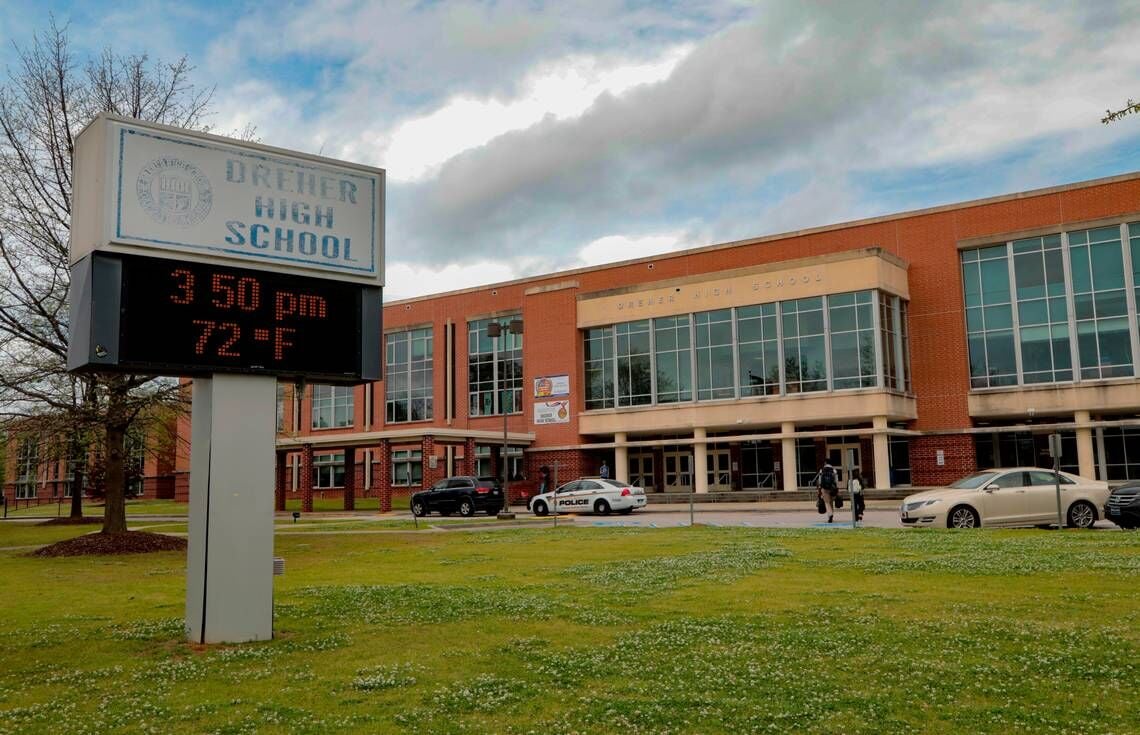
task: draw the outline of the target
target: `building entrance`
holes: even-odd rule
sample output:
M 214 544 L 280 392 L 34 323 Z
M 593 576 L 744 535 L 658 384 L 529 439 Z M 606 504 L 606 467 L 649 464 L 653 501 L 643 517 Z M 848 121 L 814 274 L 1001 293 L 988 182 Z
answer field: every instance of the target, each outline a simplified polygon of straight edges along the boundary
M 692 490 L 693 484 L 692 468 L 693 464 L 693 457 L 688 451 L 668 450 L 663 454 L 665 491 L 670 492 L 688 492 Z
M 707 476 L 708 488 L 709 492 L 727 491 L 732 490 L 730 453 L 728 449 L 708 449 L 707 454 Z
M 861 453 L 859 441 L 844 441 L 842 442 L 828 442 L 827 447 L 827 456 L 830 463 L 837 471 L 839 475 L 838 479 L 840 487 L 844 487 L 849 479 L 851 470 L 856 469 L 861 469 Z
M 653 456 L 651 452 L 637 453 L 631 452 L 628 457 L 629 465 L 629 481 L 631 485 L 641 487 L 648 493 L 657 490 L 654 486 L 654 475 Z

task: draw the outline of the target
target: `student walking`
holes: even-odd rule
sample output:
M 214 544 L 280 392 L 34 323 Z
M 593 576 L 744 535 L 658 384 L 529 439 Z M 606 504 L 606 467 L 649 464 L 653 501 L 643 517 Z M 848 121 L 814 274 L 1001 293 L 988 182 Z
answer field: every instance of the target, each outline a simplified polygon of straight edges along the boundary
M 848 486 L 850 497 L 853 504 L 856 520 L 862 521 L 865 508 L 865 500 L 860 470 L 856 468 L 851 470 Z
M 827 514 L 827 522 L 832 524 L 834 515 L 835 501 L 838 494 L 837 475 L 834 467 L 826 460 L 824 465 L 816 475 L 816 485 L 818 498 L 823 500 Z

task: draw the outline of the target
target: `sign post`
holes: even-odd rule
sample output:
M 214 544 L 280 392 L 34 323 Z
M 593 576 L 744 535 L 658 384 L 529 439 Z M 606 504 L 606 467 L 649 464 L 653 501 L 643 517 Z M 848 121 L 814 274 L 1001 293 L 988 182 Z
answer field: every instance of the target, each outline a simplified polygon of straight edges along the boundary
M 1049 449 L 1050 455 L 1053 459 L 1053 466 L 1055 485 L 1058 530 L 1062 530 L 1064 527 L 1061 496 L 1059 466 L 1060 460 L 1062 456 L 1062 449 L 1061 434 L 1054 433 L 1049 435 Z
M 254 641 L 272 638 L 273 510 L 276 385 L 277 378 L 350 385 L 380 379 L 385 174 L 384 170 L 103 114 L 87 126 L 77 139 L 74 164 L 74 206 L 71 237 L 71 338 L 68 355 L 69 370 L 193 377 L 189 537 L 185 621 L 189 639 L 201 643 Z

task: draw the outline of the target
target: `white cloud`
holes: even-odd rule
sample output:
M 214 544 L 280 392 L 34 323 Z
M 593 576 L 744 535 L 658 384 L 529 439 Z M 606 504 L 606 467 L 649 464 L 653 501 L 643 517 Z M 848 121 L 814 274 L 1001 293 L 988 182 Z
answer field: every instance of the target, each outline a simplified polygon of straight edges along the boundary
M 708 244 L 710 241 L 684 229 L 650 234 L 632 235 L 614 234 L 601 237 L 589 242 L 575 252 L 560 260 L 553 260 L 539 256 L 530 256 L 505 260 L 482 259 L 467 263 L 449 263 L 441 266 L 403 262 L 389 263 L 386 268 L 385 300 L 396 300 L 434 293 L 488 285 L 563 270 L 588 267 L 658 255 Z
M 395 262 L 386 264 L 384 295 L 386 301 L 403 299 L 438 292 L 455 290 L 516 279 L 521 276 L 508 261 L 481 260 L 477 262 L 462 265 L 453 263 L 439 266 Z
M 671 252 L 708 243 L 696 242 L 692 240 L 690 234 L 684 231 L 669 232 L 639 236 L 609 235 L 598 238 L 588 243 L 578 251 L 577 256 L 580 266 L 590 266 L 640 258 Z
M 573 57 L 537 68 L 520 83 L 518 96 L 505 100 L 456 96 L 429 114 L 401 122 L 392 132 L 382 163 L 392 180 L 415 180 L 435 174 L 441 164 L 463 151 L 480 146 L 505 133 L 525 129 L 547 118 L 562 120 L 580 116 L 603 94 L 618 96 L 637 86 L 658 82 L 668 77 L 676 66 L 693 49 L 689 43 L 668 49 L 656 59 L 645 63 L 611 62 L 592 56 Z

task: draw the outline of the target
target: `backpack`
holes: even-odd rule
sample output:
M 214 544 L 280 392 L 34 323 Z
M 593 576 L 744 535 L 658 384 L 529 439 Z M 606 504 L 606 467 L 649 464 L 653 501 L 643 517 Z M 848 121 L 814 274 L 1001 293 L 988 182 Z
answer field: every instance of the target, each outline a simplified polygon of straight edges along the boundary
M 833 467 L 829 466 L 824 466 L 820 472 L 820 486 L 831 491 L 837 491 L 837 478 Z

